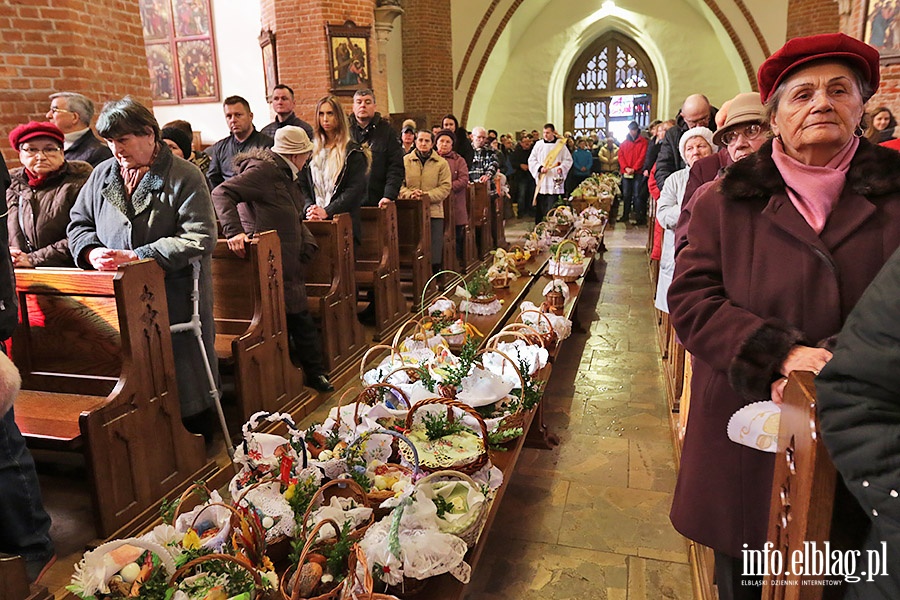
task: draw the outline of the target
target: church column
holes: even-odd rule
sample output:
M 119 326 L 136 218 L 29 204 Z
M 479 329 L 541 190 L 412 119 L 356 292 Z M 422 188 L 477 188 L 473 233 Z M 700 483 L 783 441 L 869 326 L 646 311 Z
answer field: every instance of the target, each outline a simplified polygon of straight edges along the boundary
M 403 86 L 404 112 L 425 117 L 427 126 L 440 123 L 441 116 L 453 112 L 453 80 L 451 14 L 450 0 L 415 0 L 405 2 L 402 28 L 403 50 Z
M 339 26 L 351 20 L 357 27 L 369 27 L 369 72 L 381 113 L 387 115 L 387 76 L 378 67 L 378 41 L 374 29 L 376 0 L 344 0 L 337 2 L 330 0 L 261 0 L 262 27 L 275 33 L 279 81 L 294 89 L 297 104 L 296 113 L 304 120 L 313 123 L 315 102 L 331 91 L 331 67 L 326 24 Z M 342 97 L 341 100 L 348 110 L 353 100 L 349 97 Z
M 104 102 L 129 94 L 150 107 L 150 87 L 138 3 L 118 0 L 68 0 L 64 4 L 54 0 L 12 0 L 4 3 L 5 7 L 0 15 L 0 38 L 3 50 L 0 54 L 0 146 L 9 166 L 18 166 L 17 154 L 8 146 L 7 135 L 18 124 L 32 120 L 43 121 L 50 104 L 48 95 L 57 91 L 72 91 L 82 93 L 95 102 L 97 114 Z

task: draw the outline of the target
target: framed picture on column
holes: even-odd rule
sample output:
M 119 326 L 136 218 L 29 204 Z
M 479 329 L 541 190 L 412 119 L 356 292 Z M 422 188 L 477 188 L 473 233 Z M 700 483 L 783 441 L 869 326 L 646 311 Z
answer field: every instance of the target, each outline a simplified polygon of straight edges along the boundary
M 900 63 L 900 8 L 894 0 L 869 0 L 865 16 L 864 41 L 879 50 L 882 64 L 893 64 Z
M 350 20 L 341 25 L 326 24 L 330 62 L 331 92 L 336 95 L 345 96 L 352 96 L 357 89 L 371 88 L 371 76 L 369 52 L 370 27 L 358 27 Z
M 276 46 L 275 42 L 276 38 L 275 33 L 269 30 L 265 30 L 260 33 L 259 41 L 262 52 L 266 94 L 269 99 L 273 91 L 274 86 L 278 84 L 278 75 Z

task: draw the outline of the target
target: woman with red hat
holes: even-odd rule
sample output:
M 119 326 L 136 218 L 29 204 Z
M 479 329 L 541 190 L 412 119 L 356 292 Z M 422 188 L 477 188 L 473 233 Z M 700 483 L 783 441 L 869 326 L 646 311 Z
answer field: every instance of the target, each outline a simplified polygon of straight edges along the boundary
M 874 48 L 841 33 L 792 39 L 762 64 L 758 74 L 760 92 L 775 138 L 727 170 L 719 185 L 696 197 L 688 233 L 689 243 L 679 256 L 668 296 L 671 318 L 679 338 L 694 357 L 691 408 L 670 520 L 680 533 L 714 549 L 720 598 L 760 598 L 761 587 L 744 585 L 749 578 L 742 576 L 742 551 L 762 549 L 766 539 L 775 454 L 730 442 L 726 430 L 732 414 L 751 402 L 770 399 L 780 404 L 787 376 L 794 370 L 819 372 L 831 357 L 826 341 L 840 331 L 845 318 L 900 241 L 900 155 L 861 139 L 864 105 L 879 84 L 879 54 Z
M 75 266 L 69 251 L 66 231 L 69 221 L 69 212 L 92 170 L 90 163 L 76 160 L 67 162 L 63 152 L 64 134 L 51 122 L 31 122 L 14 128 L 9 136 L 10 143 L 19 154 L 19 159 L 23 166 L 10 172 L 12 182 L 5 195 L 9 212 L 7 223 L 11 258 L 15 267 L 46 267 Z

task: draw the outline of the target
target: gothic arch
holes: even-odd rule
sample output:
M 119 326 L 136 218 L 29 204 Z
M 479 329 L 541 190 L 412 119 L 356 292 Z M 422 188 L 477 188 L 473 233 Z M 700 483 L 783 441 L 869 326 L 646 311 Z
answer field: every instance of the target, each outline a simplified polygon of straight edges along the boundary
M 569 70 L 564 89 L 564 126 L 566 131 L 572 131 L 576 136 L 595 135 L 599 129 L 607 132 L 610 120 L 616 113 L 616 97 L 633 96 L 628 102 L 629 106 L 617 106 L 631 113 L 627 120 L 635 120 L 643 127 L 650 123 L 652 106 L 658 95 L 658 81 L 652 61 L 642 47 L 632 39 L 617 31 L 608 31 L 600 36 L 582 51 Z

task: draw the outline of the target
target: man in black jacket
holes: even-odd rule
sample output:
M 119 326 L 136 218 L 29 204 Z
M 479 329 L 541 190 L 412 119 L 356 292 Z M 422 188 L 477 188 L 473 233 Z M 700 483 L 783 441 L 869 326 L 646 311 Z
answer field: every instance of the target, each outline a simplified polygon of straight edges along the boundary
M 95 136 L 90 126 L 94 111 L 94 105 L 92 101 L 81 94 L 70 92 L 60 92 L 50 95 L 51 105 L 46 115 L 47 119 L 55 124 L 65 134 L 64 151 L 65 159 L 69 161 L 78 160 L 88 162 L 94 167 L 112 156 L 110 149 Z
M 228 137 L 222 139 L 206 150 L 211 160 L 206 174 L 211 189 L 235 175 L 233 159 L 236 155 L 254 148 L 271 148 L 274 142 L 272 138 L 257 131 L 253 124 L 253 115 L 247 100 L 239 96 L 230 96 L 224 100 L 223 105 L 226 122 L 231 133 Z
M 716 131 L 715 117 L 717 110 L 711 106 L 707 97 L 700 94 L 693 94 L 686 98 L 676 119 L 676 126 L 669 129 L 665 134 L 656 164 L 655 178 L 658 189 L 662 190 L 668 176 L 683 168 L 685 164 L 680 154 L 679 143 L 682 134 L 693 127 L 708 127 L 712 132 Z
M 287 126 L 294 126 L 301 127 L 307 134 L 311 140 L 313 137 L 313 130 L 310 124 L 297 117 L 294 111 L 295 107 L 294 90 L 288 86 L 283 84 L 279 84 L 274 86 L 270 101 L 274 112 L 276 113 L 276 120 L 262 128 L 261 133 L 274 139 L 276 132 L 281 128 Z
M 382 206 L 388 202 L 396 200 L 405 175 L 403 163 L 403 153 L 399 138 L 388 122 L 383 119 L 377 109 L 374 93 L 369 89 L 360 89 L 353 96 L 353 116 L 350 120 L 350 133 L 353 140 L 365 148 L 369 148 L 372 158 L 369 176 L 368 195 L 362 206 Z
M 36 581 L 55 560 L 54 550 L 49 534 L 51 521 L 43 506 L 34 462 L 14 419 L 14 408 L 8 408 L 0 419 L 0 553 L 21 555 L 25 561 L 29 580 Z M 14 274 L 7 242 L 6 214 L 0 220 L 0 340 L 6 341 L 12 335 L 17 323 L 17 310 Z M 6 165 L 0 155 L 0 191 L 4 196 L 10 180 Z M 0 388 L 8 392 L 5 382 Z M 0 404 L 5 404 L 6 398 L 0 398 Z

